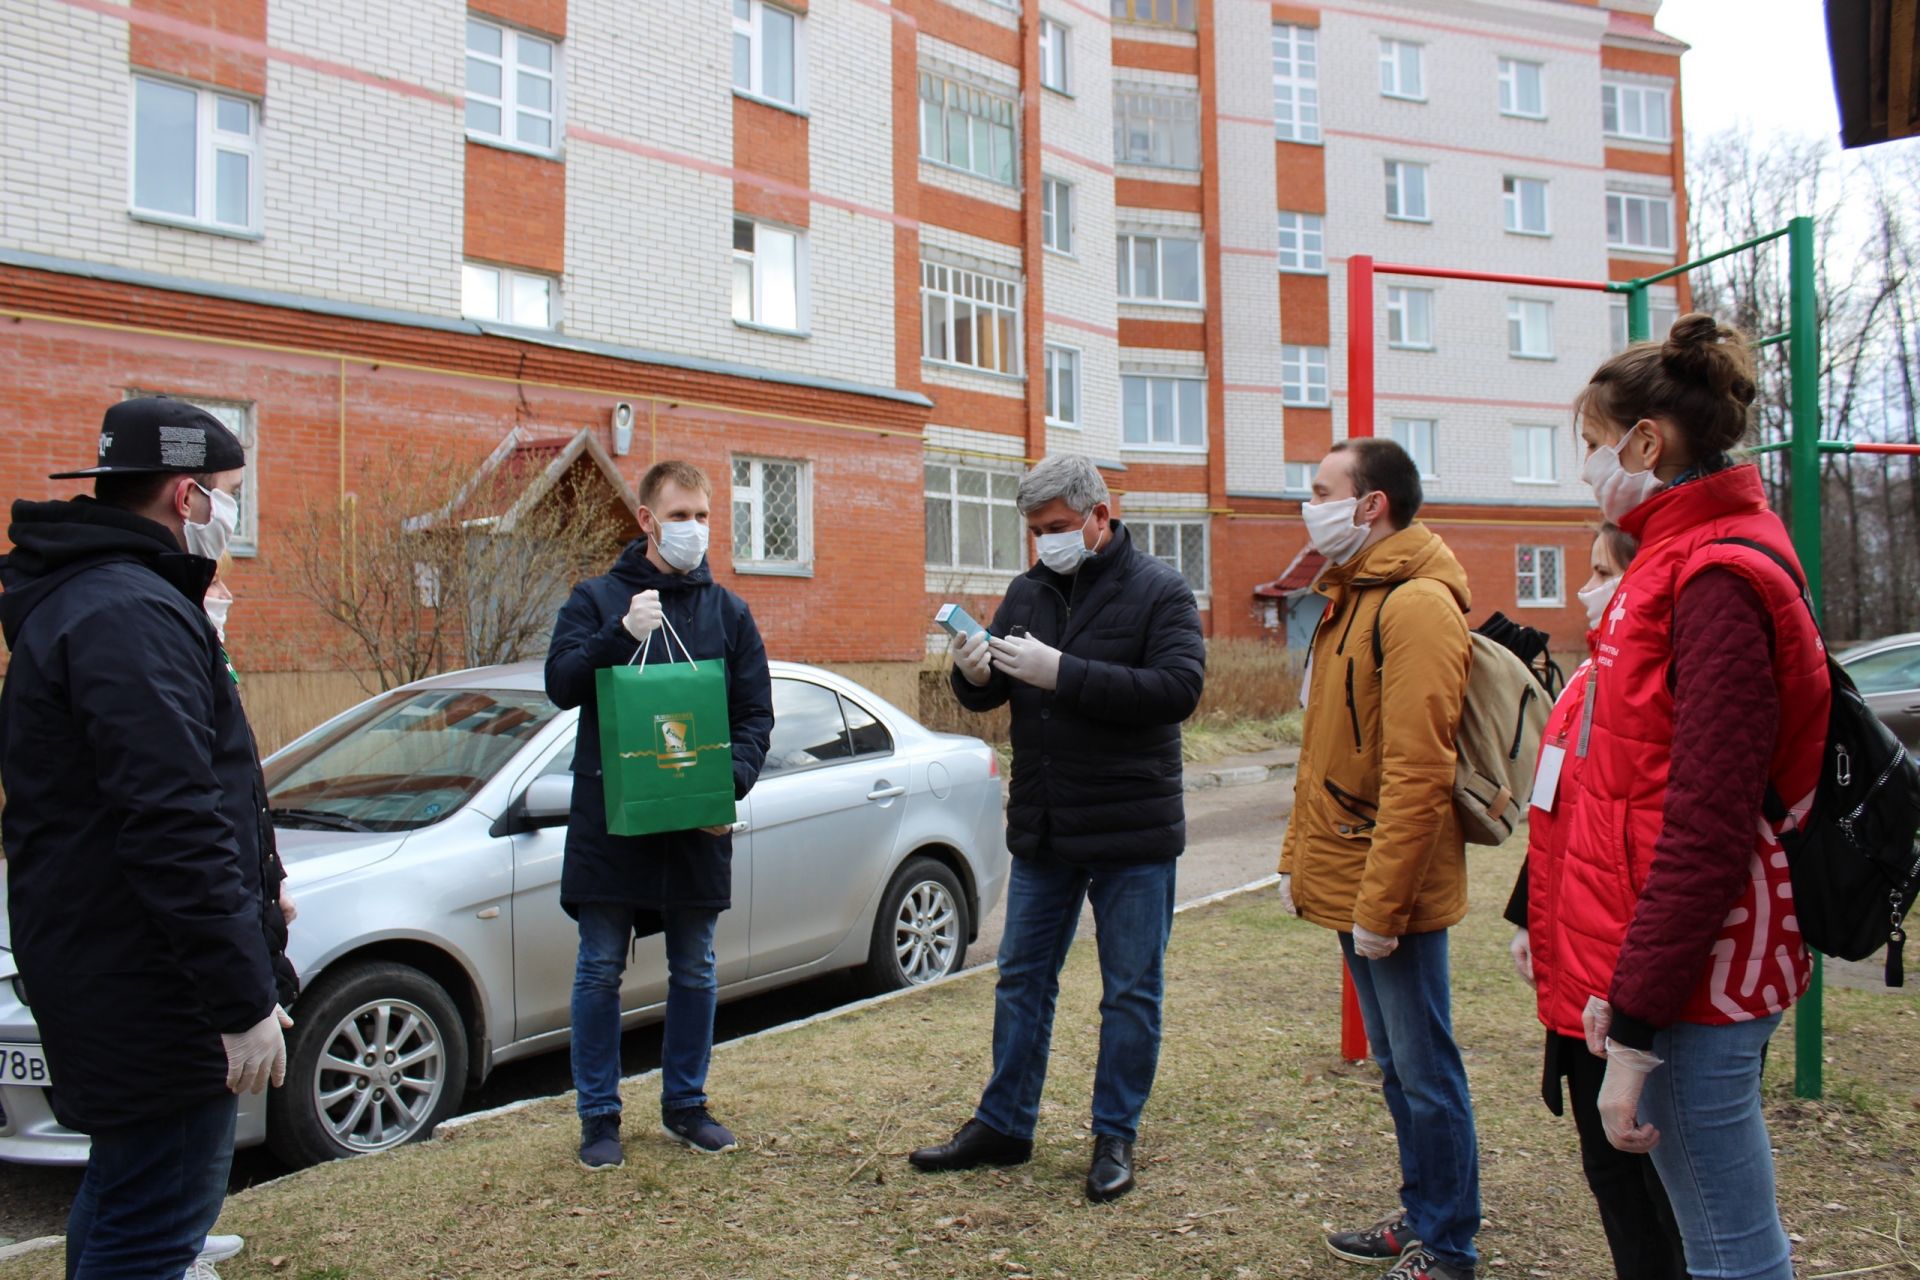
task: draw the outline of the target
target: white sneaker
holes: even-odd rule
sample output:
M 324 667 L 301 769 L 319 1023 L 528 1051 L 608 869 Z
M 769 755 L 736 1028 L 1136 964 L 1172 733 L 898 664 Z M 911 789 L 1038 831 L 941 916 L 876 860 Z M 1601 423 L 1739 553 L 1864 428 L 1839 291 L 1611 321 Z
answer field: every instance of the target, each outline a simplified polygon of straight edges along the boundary
M 238 1235 L 210 1235 L 206 1238 L 195 1262 L 209 1264 L 221 1262 L 238 1255 L 244 1249 L 245 1239 Z
M 212 1265 L 197 1257 L 183 1276 L 183 1280 L 220 1280 L 217 1272 Z

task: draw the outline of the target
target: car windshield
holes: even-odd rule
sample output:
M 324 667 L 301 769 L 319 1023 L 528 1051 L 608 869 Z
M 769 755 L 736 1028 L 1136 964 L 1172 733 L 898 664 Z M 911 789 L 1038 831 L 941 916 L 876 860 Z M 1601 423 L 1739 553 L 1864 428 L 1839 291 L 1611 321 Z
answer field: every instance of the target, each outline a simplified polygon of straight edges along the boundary
M 395 692 L 365 704 L 340 722 L 309 734 L 266 763 L 267 787 L 276 825 L 336 830 L 407 831 L 435 824 L 468 802 L 557 712 L 553 704 L 538 692 L 510 690 L 435 689 Z

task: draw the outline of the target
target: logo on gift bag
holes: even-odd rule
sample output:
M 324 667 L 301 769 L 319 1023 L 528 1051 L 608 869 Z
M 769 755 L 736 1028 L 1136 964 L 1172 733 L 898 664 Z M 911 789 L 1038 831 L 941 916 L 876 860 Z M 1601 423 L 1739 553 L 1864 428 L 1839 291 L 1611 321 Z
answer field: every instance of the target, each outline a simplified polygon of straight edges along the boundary
M 673 713 L 654 716 L 656 758 L 660 769 L 679 769 L 692 767 L 697 762 L 697 752 L 688 744 L 694 736 L 694 719 L 690 713 Z

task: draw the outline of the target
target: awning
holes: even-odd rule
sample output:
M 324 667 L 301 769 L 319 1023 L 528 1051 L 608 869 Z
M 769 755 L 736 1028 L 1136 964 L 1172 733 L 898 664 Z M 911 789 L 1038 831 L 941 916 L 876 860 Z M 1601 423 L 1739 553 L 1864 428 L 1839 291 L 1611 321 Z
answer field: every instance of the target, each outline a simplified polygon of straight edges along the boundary
M 1841 122 L 1841 143 L 1846 148 L 1862 147 L 1920 134 L 1920 19 L 1920 0 L 1826 0 L 1826 16 L 1833 81 Z

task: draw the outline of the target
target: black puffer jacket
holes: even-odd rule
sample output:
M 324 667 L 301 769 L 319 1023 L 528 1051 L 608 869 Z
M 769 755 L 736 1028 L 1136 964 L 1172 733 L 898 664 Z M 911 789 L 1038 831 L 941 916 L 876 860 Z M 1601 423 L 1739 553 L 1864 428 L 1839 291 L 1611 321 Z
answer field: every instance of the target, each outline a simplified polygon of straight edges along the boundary
M 745 601 L 714 582 L 705 561 L 686 575 L 661 572 L 647 557 L 644 537 L 629 544 L 609 573 L 578 584 L 558 616 L 546 665 L 546 693 L 560 708 L 581 708 L 574 765 L 574 790 L 561 880 L 561 902 L 570 911 L 581 902 L 621 903 L 636 907 L 636 929 L 643 935 L 659 931 L 658 910 L 671 907 L 725 910 L 731 905 L 731 835 L 712 836 L 696 830 L 634 837 L 612 836 L 606 829 L 595 678 L 598 669 L 629 663 L 639 647 L 621 625 L 634 594 L 658 589 L 665 617 L 694 660 L 722 660 L 727 684 L 736 798 L 744 798 L 759 776 L 769 744 L 773 721 L 771 682 L 763 643 Z M 667 629 L 661 628 L 646 656 L 650 663 L 667 662 Z
M 955 669 L 951 681 L 961 705 L 980 712 L 1011 701 L 1014 756 L 1008 814 L 1008 846 L 1017 857 L 1049 856 L 1094 868 L 1172 860 L 1185 849 L 1181 723 L 1195 710 L 1203 689 L 1205 646 L 1193 592 L 1176 570 L 1135 547 L 1123 522 L 1114 521 L 1108 544 L 1069 578 L 1038 565 L 1012 583 L 988 629 L 1002 637 L 1016 624 L 1063 652 L 1055 692 L 1045 692 L 995 673 L 985 687 L 976 687 Z
M 60 1122 L 83 1133 L 144 1120 L 225 1093 L 226 1061 L 219 1033 L 244 1031 L 270 1014 L 276 1001 L 275 955 L 285 947 L 285 921 L 267 889 L 273 855 L 254 741 L 213 628 L 201 607 L 214 562 L 183 553 L 170 531 L 143 518 L 81 498 L 71 502 L 15 503 L 10 536 L 16 548 L 0 567 L 0 620 L 13 657 L 0 696 L 0 760 L 12 943 L 49 1062 L 53 1109 Z

